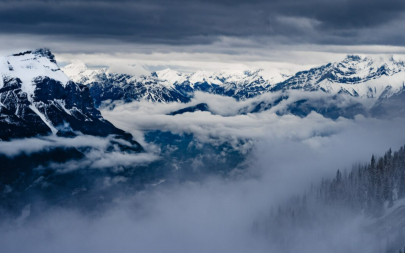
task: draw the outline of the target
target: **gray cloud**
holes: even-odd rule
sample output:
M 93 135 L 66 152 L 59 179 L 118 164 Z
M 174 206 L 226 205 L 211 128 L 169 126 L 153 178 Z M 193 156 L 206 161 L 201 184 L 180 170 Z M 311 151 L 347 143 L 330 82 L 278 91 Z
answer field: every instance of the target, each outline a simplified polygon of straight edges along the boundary
M 369 44 L 402 45 L 403 37 L 397 30 L 404 21 L 405 2 L 395 0 L 382 1 L 373 0 L 369 1 L 365 0 L 346 1 L 330 0 L 326 1 L 312 0 L 301 1 L 297 0 L 247 1 L 212 0 L 207 1 L 195 0 L 190 1 L 182 0 L 167 1 L 161 0 L 146 1 L 142 0 L 133 1 L 125 0 L 116 1 L 104 0 L 99 1 L 19 0 L 17 1 L 0 1 L 0 18 L 1 34 L 25 34 L 58 36 L 64 40 L 71 41 L 95 39 L 103 40 L 108 39 L 116 40 L 121 42 L 143 44 L 147 43 L 181 45 L 210 44 L 224 37 L 244 38 L 249 37 L 267 43 L 283 43 L 300 44 L 304 43 L 327 44 Z

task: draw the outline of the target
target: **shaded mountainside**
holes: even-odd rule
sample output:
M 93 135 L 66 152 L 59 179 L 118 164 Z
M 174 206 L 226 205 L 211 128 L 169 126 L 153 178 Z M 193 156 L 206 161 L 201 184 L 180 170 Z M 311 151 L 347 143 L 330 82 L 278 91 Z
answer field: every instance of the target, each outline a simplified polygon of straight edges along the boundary
M 133 141 L 131 135 L 115 127 L 101 116 L 100 112 L 94 107 L 94 103 L 87 86 L 73 82 L 61 71 L 57 65 L 54 57 L 50 51 L 46 49 L 35 50 L 0 58 L 0 73 L 1 77 L 0 88 L 0 139 L 5 140 L 51 134 L 66 135 L 75 135 L 75 131 L 85 134 L 99 136 L 105 136 L 113 134 L 132 142 L 141 149 L 140 145 Z
M 189 112 L 204 111 L 209 111 L 209 108 L 207 104 L 205 103 L 201 103 L 194 106 L 187 107 L 173 112 L 169 113 L 169 115 L 173 115 L 172 116 Z
M 373 106 L 370 111 L 372 115 L 378 117 L 387 119 L 391 119 L 397 117 L 405 117 L 405 92 L 403 91 L 390 97 L 386 99 L 379 99 Z M 405 90 L 405 88 L 402 89 Z
M 96 109 L 88 87 L 84 85 L 73 82 L 60 70 L 52 53 L 46 49 L 33 50 L 0 58 L 0 137 L 3 151 L 0 155 L 0 209 L 9 209 L 18 212 L 25 203 L 32 201 L 38 195 L 60 203 L 60 198 L 70 198 L 73 189 L 94 186 L 101 179 L 109 176 L 114 177 L 117 173 L 112 171 L 117 170 L 124 175 L 131 174 L 133 169 L 140 164 L 125 163 L 125 159 L 129 159 L 142 154 L 143 147 L 133 139 L 132 135 L 116 127 L 102 117 L 100 111 Z M 117 157 L 117 161 L 114 163 L 102 165 L 106 155 Z M 98 161 L 106 171 L 91 169 Z M 39 145 L 31 150 L 22 148 L 25 140 L 28 145 Z M 138 170 L 133 182 L 141 181 L 141 174 Z M 7 147 L 20 150 L 10 154 L 6 152 Z M 91 143 L 91 139 L 96 142 L 104 141 L 104 144 Z M 67 171 L 60 172 L 61 167 Z

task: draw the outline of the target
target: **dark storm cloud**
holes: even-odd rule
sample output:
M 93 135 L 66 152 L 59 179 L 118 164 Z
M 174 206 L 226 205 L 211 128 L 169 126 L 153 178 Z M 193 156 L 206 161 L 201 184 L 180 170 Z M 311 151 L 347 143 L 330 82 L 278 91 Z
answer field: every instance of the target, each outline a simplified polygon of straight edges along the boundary
M 47 0 L 0 1 L 0 33 L 8 34 L 61 35 L 71 40 L 95 38 L 114 39 L 127 42 L 169 44 L 199 44 L 210 43 L 223 36 L 242 38 L 250 37 L 254 38 L 259 37 L 285 43 L 350 44 L 373 44 L 396 45 L 402 44 L 403 35 L 398 31 L 404 18 L 405 2 L 401 0 L 388 0 L 384 1 L 374 0 L 273 0 L 269 1 L 259 0 L 244 1 L 240 0 L 170 0 L 134 0 L 65 1 Z

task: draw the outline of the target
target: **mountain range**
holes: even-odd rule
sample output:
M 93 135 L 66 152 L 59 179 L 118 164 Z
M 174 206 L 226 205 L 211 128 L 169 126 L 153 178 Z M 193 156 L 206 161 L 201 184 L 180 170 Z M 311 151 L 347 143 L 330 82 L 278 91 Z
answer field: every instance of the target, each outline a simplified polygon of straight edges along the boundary
M 135 76 L 110 72 L 108 68 L 90 69 L 83 63 L 70 64 L 61 69 L 57 64 L 54 55 L 47 49 L 37 49 L 0 58 L 0 139 L 4 140 L 41 135 L 55 134 L 63 136 L 73 135 L 80 133 L 98 136 L 116 135 L 127 140 L 132 140 L 131 135 L 117 128 L 103 118 L 97 108 L 104 101 L 120 101 L 127 102 L 143 100 L 166 103 L 171 102 L 190 102 L 196 91 L 231 97 L 241 101 L 268 93 L 276 93 L 280 95 L 272 100 L 254 101 L 251 106 L 240 111 L 240 113 L 254 113 L 273 108 L 290 97 L 288 91 L 320 92 L 328 95 L 320 98 L 304 98 L 291 102 L 286 110 L 277 113 L 290 113 L 304 117 L 313 111 L 335 119 L 340 116 L 351 117 L 357 114 L 391 115 L 393 105 L 402 115 L 405 74 L 405 63 L 396 56 L 362 56 L 350 55 L 340 62 L 330 63 L 291 75 L 275 72 L 269 75 L 262 70 L 230 71 L 221 71 L 209 73 L 202 70 L 187 74 L 168 69 L 154 72 L 147 76 Z M 367 108 L 356 100 L 352 100 L 348 103 L 342 100 L 341 96 L 370 100 L 373 107 Z M 187 107 L 184 111 L 209 110 L 207 104 L 199 107 Z M 172 113 L 173 116 L 183 111 Z
M 257 96 L 266 92 L 277 82 L 284 80 L 288 75 L 277 73 L 265 80 L 262 74 L 263 70 L 235 71 L 224 71 L 216 73 L 212 75 L 203 70 L 190 74 L 185 74 L 169 69 L 153 72 L 148 76 L 142 76 L 138 77 L 125 74 L 112 73 L 106 68 L 91 70 L 83 63 L 73 63 L 64 67 L 63 70 L 73 81 L 87 85 L 94 100 L 97 105 L 106 100 L 122 100 L 126 102 L 137 101 L 144 99 L 153 102 L 189 102 L 195 91 L 199 91 L 234 97 L 238 99 L 245 99 Z
M 154 102 L 189 102 L 196 91 L 200 91 L 209 93 L 232 97 L 238 100 L 245 100 L 265 93 L 290 90 L 313 91 L 322 91 L 330 95 L 345 94 L 353 97 L 368 98 L 375 100 L 388 98 L 404 91 L 405 71 L 405 63 L 396 56 L 368 56 L 348 55 L 344 60 L 334 63 L 330 63 L 291 75 L 276 72 L 269 75 L 262 70 L 230 71 L 221 71 L 213 73 L 209 73 L 202 70 L 187 75 L 171 69 L 153 72 L 148 76 L 142 76 L 138 77 L 124 74 L 111 73 L 107 68 L 92 70 L 88 69 L 83 63 L 76 63 L 65 66 L 63 70 L 73 81 L 87 85 L 94 100 L 97 105 L 106 100 L 121 100 L 125 102 L 138 101 L 142 99 Z

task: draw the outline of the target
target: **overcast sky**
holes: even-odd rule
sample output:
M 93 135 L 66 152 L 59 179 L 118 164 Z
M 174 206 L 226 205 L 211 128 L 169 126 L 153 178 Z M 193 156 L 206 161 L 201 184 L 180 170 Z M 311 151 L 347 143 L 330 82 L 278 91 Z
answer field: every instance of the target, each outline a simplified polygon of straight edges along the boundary
M 346 54 L 359 53 L 367 54 L 378 53 L 400 54 L 405 53 L 403 28 L 405 24 L 405 1 L 400 0 L 216 0 L 54 0 L 0 0 L 0 51 L 4 54 L 26 49 L 41 47 L 48 47 L 53 51 L 62 65 L 77 59 L 93 66 L 115 65 L 120 66 L 131 64 L 145 67 L 149 71 L 168 67 L 184 71 L 193 71 L 199 68 L 224 68 L 271 67 L 297 69 L 320 64 L 333 60 L 342 59 Z

